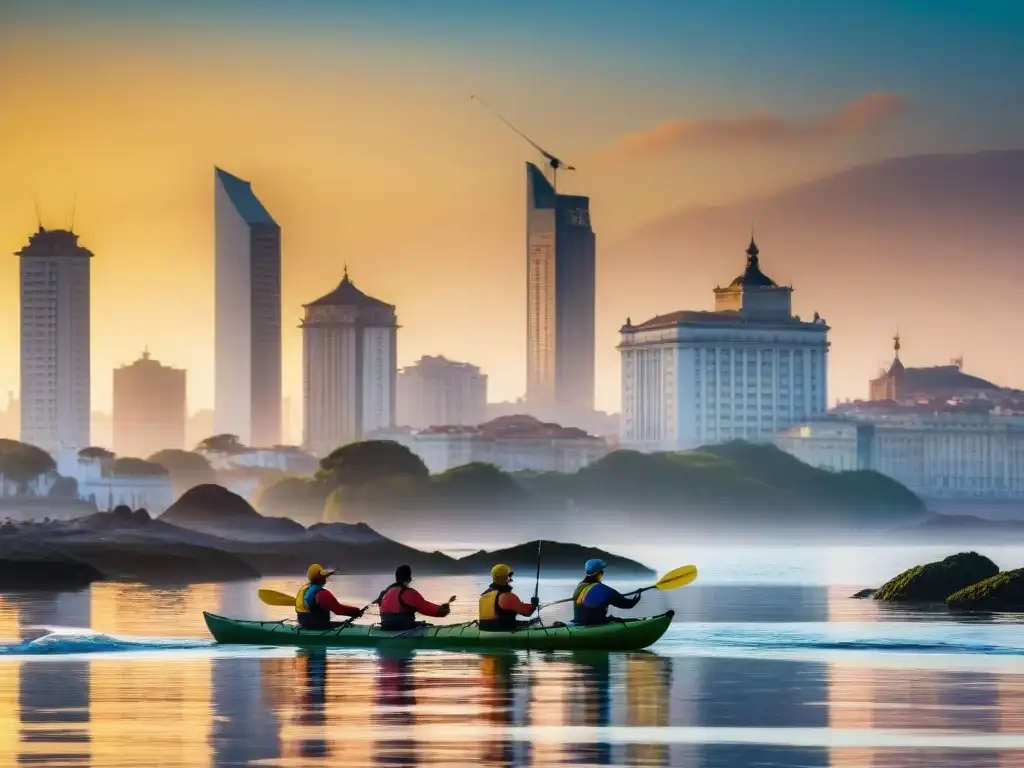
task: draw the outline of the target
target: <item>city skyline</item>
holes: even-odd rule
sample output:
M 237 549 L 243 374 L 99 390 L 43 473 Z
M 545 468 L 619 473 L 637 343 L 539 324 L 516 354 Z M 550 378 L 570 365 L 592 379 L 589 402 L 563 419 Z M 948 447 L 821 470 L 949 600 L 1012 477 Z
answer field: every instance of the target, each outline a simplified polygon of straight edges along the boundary
M 190 370 L 189 401 L 197 409 L 213 406 L 213 274 L 207 168 L 220 164 L 253 181 L 287 234 L 283 281 L 284 395 L 301 395 L 301 336 L 294 327 L 301 302 L 347 260 L 365 289 L 403 307 L 402 366 L 430 353 L 471 361 L 489 373 L 493 400 L 513 400 L 525 393 L 526 359 L 521 319 L 526 300 L 522 264 L 521 162 L 539 159 L 468 99 L 479 91 L 534 139 L 579 168 L 558 180 L 567 193 L 586 192 L 601 232 L 597 280 L 597 408 L 619 410 L 616 330 L 624 320 L 698 303 L 707 273 L 717 274 L 741 251 L 752 222 L 761 245 L 780 260 L 774 277 L 797 288 L 796 310 L 819 309 L 836 327 L 829 400 L 864 395 L 863 375 L 888 362 L 887 340 L 898 324 L 908 340 L 908 354 L 924 365 L 964 354 L 972 372 L 1009 385 L 1024 386 L 1024 371 L 1002 351 L 1010 339 L 967 293 L 961 299 L 962 322 L 940 330 L 955 282 L 986 294 L 981 269 L 958 275 L 954 256 L 942 256 L 947 286 L 939 300 L 901 297 L 904 273 L 887 282 L 871 278 L 879 260 L 829 286 L 823 270 L 842 270 L 851 260 L 798 242 L 798 225 L 753 208 L 725 230 L 729 244 L 657 243 L 639 260 L 614 246 L 650 222 L 688 208 L 735 203 L 888 157 L 1014 148 L 1024 127 L 1024 111 L 1010 95 L 1022 65 L 1011 47 L 1023 24 L 1019 10 L 994 4 L 975 14 L 903 1 L 887 8 L 803 9 L 752 1 L 742 24 L 710 3 L 670 9 L 641 1 L 627 23 L 607 8 L 568 4 L 544 12 L 578 25 L 580 33 L 556 47 L 548 31 L 536 33 L 537 3 L 488 10 L 461 4 L 403 18 L 388 9 L 341 10 L 316 2 L 289 15 L 287 36 L 274 36 L 280 13 L 226 2 L 215 11 L 189 6 L 210 33 L 183 42 L 184 13 L 166 8 L 157 22 L 142 7 L 106 1 L 85 8 L 46 2 L 2 12 L 0 63 L 24 75 L 0 84 L 11 120 L 0 122 L 0 157 L 9 173 L 0 185 L 0 247 L 15 252 L 36 222 L 37 201 L 45 225 L 59 226 L 74 213 L 75 228 L 94 251 L 93 380 L 102 384 L 111 369 L 148 342 L 170 364 Z M 16 265 L 0 263 L 0 342 L 17 349 Z M 891 267 L 922 270 L 929 251 L 903 244 Z M 0 360 L 0 389 L 18 389 L 17 360 Z M 834 30 L 872 28 L 872 52 Z M 953 77 L 921 64 L 949 56 L 960 62 Z M 865 313 L 843 297 L 868 287 L 873 301 Z M 110 410 L 109 386 L 93 386 L 93 408 Z M 986 266 L 1018 274 L 1004 247 Z M 861 245 L 864 259 L 884 251 L 884 240 Z M 52 55 L 38 57 L 39 31 L 45 28 Z M 850 239 L 850 227 L 826 233 L 838 244 Z M 372 87 L 359 75 L 369 67 L 378 73 Z M 809 216 L 804 227 L 825 226 Z

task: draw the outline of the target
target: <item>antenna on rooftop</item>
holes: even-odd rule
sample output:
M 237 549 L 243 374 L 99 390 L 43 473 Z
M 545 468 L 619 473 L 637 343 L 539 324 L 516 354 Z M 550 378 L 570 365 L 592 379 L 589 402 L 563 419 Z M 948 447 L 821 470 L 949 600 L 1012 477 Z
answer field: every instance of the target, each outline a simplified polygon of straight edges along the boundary
M 568 165 L 559 158 L 545 150 L 484 101 L 478 95 L 473 94 L 470 99 L 475 100 L 538 151 L 544 157 L 552 171 L 552 187 L 557 190 L 557 173 L 559 168 L 563 168 L 566 171 L 576 170 L 574 166 Z

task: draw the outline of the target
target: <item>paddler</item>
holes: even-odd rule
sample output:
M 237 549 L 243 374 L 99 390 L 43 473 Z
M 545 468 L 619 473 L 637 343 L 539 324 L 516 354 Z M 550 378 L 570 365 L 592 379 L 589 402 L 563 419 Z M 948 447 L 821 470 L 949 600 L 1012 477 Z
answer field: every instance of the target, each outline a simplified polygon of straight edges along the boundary
M 628 598 L 602 582 L 607 564 L 603 560 L 595 558 L 585 562 L 584 577 L 573 592 L 574 624 L 584 626 L 602 624 L 609 621 L 608 612 L 609 606 L 625 610 L 635 608 L 641 597 L 640 593 Z
M 334 572 L 328 571 L 318 564 L 312 564 L 307 571 L 307 583 L 296 594 L 295 606 L 298 624 L 305 629 L 329 629 L 337 626 L 341 626 L 342 622 L 331 622 L 331 613 L 354 618 L 362 617 L 364 611 L 358 608 L 342 604 L 324 586 L 329 576 Z
M 513 592 L 511 584 L 514 573 L 507 565 L 500 564 L 493 567 L 491 571 L 491 584 L 481 595 L 479 602 L 479 628 L 483 631 L 515 631 L 530 623 L 517 621 L 518 616 L 528 617 L 538 609 L 539 601 L 535 596 L 529 603 L 525 603 Z
M 413 576 L 409 565 L 401 565 L 396 570 L 394 583 L 382 591 L 374 603 L 380 606 L 380 626 L 385 631 L 406 631 L 424 623 L 415 621 L 417 613 L 434 618 L 443 618 L 450 614 L 451 609 L 448 603 L 438 605 L 425 600 L 418 591 L 410 587 Z

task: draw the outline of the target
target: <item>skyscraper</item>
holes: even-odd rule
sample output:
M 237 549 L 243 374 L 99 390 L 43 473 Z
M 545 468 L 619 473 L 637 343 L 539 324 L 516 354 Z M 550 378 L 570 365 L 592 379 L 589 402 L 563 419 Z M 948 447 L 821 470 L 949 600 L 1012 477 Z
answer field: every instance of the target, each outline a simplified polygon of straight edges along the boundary
M 269 446 L 280 443 L 282 394 L 281 371 L 282 360 L 281 309 L 281 229 L 253 192 L 251 184 L 216 167 L 215 181 L 215 432 L 236 434 L 246 445 Z
M 463 362 L 451 361 L 442 356 L 423 356 L 416 364 L 404 368 L 399 372 L 397 382 L 397 423 L 405 427 L 422 428 L 445 425 L 457 425 L 476 426 L 486 421 L 487 376 L 476 366 Z
M 164 448 L 185 449 L 186 405 L 186 371 L 166 366 L 151 358 L 147 350 L 143 352 L 142 357 L 131 364 L 113 370 L 113 450 L 119 455 L 145 458 Z
M 20 257 L 21 341 L 21 440 L 52 452 L 61 446 L 83 448 L 90 444 L 90 264 L 93 253 L 78 244 L 78 235 L 66 230 L 47 230 L 40 226 L 27 245 L 16 254 Z
M 527 400 L 529 404 L 563 406 L 592 410 L 594 401 L 595 304 L 595 236 L 590 224 L 589 197 L 558 194 L 537 166 L 527 162 Z
M 303 337 L 304 407 L 304 447 L 317 454 L 323 455 L 346 443 L 361 439 L 369 432 L 394 426 L 397 366 L 397 323 L 395 307 L 360 291 L 351 281 L 346 269 L 343 280 L 333 291 L 304 306 L 305 317 L 301 325 Z

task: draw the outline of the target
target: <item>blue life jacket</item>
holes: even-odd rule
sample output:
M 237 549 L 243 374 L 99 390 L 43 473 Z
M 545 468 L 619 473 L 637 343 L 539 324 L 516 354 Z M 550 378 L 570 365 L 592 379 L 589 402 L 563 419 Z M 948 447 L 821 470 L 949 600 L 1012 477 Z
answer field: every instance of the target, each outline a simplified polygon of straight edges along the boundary
M 307 587 L 303 596 L 303 604 L 307 610 L 301 612 L 297 611 L 297 621 L 301 627 L 313 629 L 330 628 L 330 611 L 319 606 L 317 602 L 317 594 L 323 589 L 323 585 L 312 584 Z
M 610 590 L 600 582 L 592 579 L 586 578 L 578 584 L 573 594 L 574 623 L 580 625 L 593 625 L 606 623 L 608 619 L 608 611 L 609 603 L 607 599 Z

